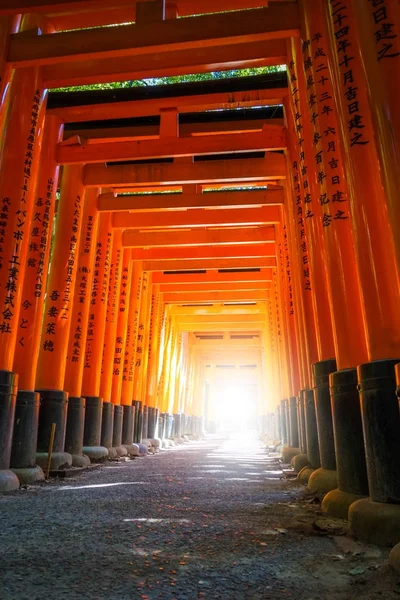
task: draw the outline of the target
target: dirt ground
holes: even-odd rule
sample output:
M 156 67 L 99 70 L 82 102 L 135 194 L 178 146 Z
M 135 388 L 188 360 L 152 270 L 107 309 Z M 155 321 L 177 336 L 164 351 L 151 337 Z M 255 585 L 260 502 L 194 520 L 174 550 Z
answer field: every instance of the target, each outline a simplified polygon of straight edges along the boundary
M 183 600 L 243 600 L 247 599 L 348 600 L 361 597 L 365 600 L 400 598 L 400 579 L 386 565 L 388 550 L 358 543 L 348 536 L 346 522 L 325 520 L 320 513 L 320 504 L 295 482 L 284 478 L 279 460 L 256 440 L 228 436 L 191 443 L 144 458 L 125 462 L 113 462 L 78 477 L 52 481 L 0 497 L 0 600 L 134 600 L 138 599 Z

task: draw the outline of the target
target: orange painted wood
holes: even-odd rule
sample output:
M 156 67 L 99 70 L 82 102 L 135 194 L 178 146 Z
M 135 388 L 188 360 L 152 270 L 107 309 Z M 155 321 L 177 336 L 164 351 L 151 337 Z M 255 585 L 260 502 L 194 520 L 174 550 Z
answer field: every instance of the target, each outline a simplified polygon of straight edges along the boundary
M 123 257 L 118 313 L 118 319 L 114 349 L 111 398 L 114 404 L 121 404 L 122 380 L 124 365 L 124 358 L 127 335 L 129 308 L 131 291 L 132 277 L 132 264 L 130 254 L 130 249 L 125 249 Z
M 26 269 L 29 236 L 42 140 L 43 124 L 47 94 L 42 91 L 38 69 L 20 71 L 14 74 L 3 113 L 4 125 L 3 135 L 0 139 L 0 266 L 0 369 L 12 370 L 14 354 L 20 325 L 19 317 L 22 295 L 22 286 Z
M 164 293 L 164 303 L 173 303 L 202 302 L 210 301 L 213 302 L 229 302 L 252 301 L 263 301 L 266 297 L 266 291 L 245 291 L 213 292 L 188 292 L 184 294 L 180 294 Z
M 330 43 L 333 55 L 334 89 L 339 108 L 339 121 L 341 126 L 344 149 L 345 171 L 351 197 L 350 207 L 352 215 L 353 233 L 361 287 L 369 360 L 397 358 L 400 344 L 400 313 L 398 309 L 400 301 L 400 293 L 394 239 L 398 235 L 389 218 L 388 199 L 382 176 L 382 170 L 378 168 L 379 158 L 377 147 L 378 139 L 369 101 L 362 60 L 360 51 L 353 53 L 351 88 L 357 87 L 356 107 L 358 111 L 349 117 L 347 96 L 349 85 L 345 78 L 346 66 L 336 53 L 337 43 L 335 34 L 338 28 L 330 5 L 329 27 Z M 359 40 L 357 34 L 357 22 L 352 3 L 348 0 L 343 0 L 349 28 L 349 41 L 352 50 L 359 47 Z
M 74 11 L 74 13 L 96 11 L 110 7 L 108 0 L 2 0 L 2 4 L 0 8 L 0 14 L 11 14 L 31 12 L 43 12 L 57 15 L 59 13 L 68 13 L 68 11 Z M 231 10 L 238 10 L 263 7 L 266 5 L 266 0 L 219 0 L 218 7 L 213 0 L 202 0 L 202 4 L 200 8 L 197 0 L 176 0 L 180 16 L 188 16 L 194 14 L 198 14 L 199 8 L 203 11 L 208 13 Z M 115 0 L 112 5 L 117 8 L 136 8 L 136 1 L 147 2 L 152 0 Z M 115 21 L 105 21 L 102 25 L 117 22 Z M 273 2 L 282 0 L 269 0 Z
M 176 261 L 192 259 L 205 261 L 202 268 L 212 268 L 212 260 L 217 259 L 238 259 L 242 258 L 246 259 L 255 258 L 259 258 L 267 260 L 272 258 L 275 259 L 276 253 L 276 245 L 271 242 L 267 243 L 263 243 L 228 245 L 221 244 L 213 246 L 193 247 L 173 247 L 134 249 L 132 255 L 133 260 L 155 260 Z
M 199 95 L 179 96 L 156 99 L 144 99 L 133 101 L 63 107 L 50 109 L 49 113 L 59 116 L 65 123 L 72 122 L 76 123 L 94 120 L 100 120 L 116 118 L 129 118 L 159 114 L 165 108 L 176 108 L 178 113 L 197 112 L 207 109 L 223 109 L 244 108 L 248 107 L 281 104 L 288 92 L 287 88 L 278 88 L 276 89 L 264 89 L 235 92 L 211 93 Z M 186 132 L 195 131 L 198 125 L 180 125 L 181 135 L 186 135 Z M 75 70 L 78 65 L 74 65 Z
M 90 308 L 87 332 L 82 387 L 82 393 L 83 397 L 87 396 L 98 397 L 100 392 L 100 384 L 104 338 L 106 326 L 107 304 L 110 276 L 111 257 L 113 236 L 110 214 L 101 214 L 99 218 L 98 234 L 97 234 Z
M 45 306 L 40 349 L 37 369 L 35 389 L 49 389 L 62 390 L 63 388 L 74 295 L 77 272 L 80 235 L 82 226 L 84 202 L 84 189 L 82 183 L 82 166 L 71 166 L 64 169 L 62 179 L 60 201 L 57 214 L 57 220 Z
M 130 299 L 127 329 L 122 381 L 121 400 L 121 405 L 131 405 L 133 398 L 133 392 L 135 365 L 140 308 L 142 289 L 142 264 L 134 261 L 132 269 L 132 278 Z
M 114 196 L 111 192 L 99 195 L 98 206 L 99 211 L 110 211 L 114 213 L 127 211 L 136 213 L 134 217 L 128 217 L 133 221 L 137 219 L 143 222 L 148 219 L 158 220 L 159 215 L 139 215 L 147 211 L 161 211 L 173 208 L 190 209 L 200 208 L 237 207 L 268 206 L 268 212 L 274 220 L 280 220 L 278 208 L 284 199 L 283 191 L 271 189 L 267 191 L 263 190 L 244 192 L 213 192 L 193 194 L 187 193 L 180 194 L 158 195 Z M 168 218 L 182 218 L 182 213 L 174 213 L 174 216 Z M 119 222 L 119 215 L 114 214 L 114 224 Z M 206 213 L 211 216 L 211 212 Z M 229 215 L 230 211 L 225 214 Z
M 29 242 L 27 258 L 27 266 L 23 283 L 20 316 L 16 347 L 14 357 L 13 370 L 19 374 L 19 384 L 21 390 L 34 390 L 37 364 L 40 344 L 40 337 L 44 302 L 49 266 L 50 250 L 56 199 L 55 200 L 59 174 L 59 168 L 55 159 L 55 148 L 57 143 L 62 136 L 62 127 L 59 118 L 47 115 L 43 135 L 43 142 L 40 157 L 39 172 L 34 201 L 33 217 L 29 233 Z
M 93 163 L 175 157 L 206 155 L 240 152 L 283 150 L 286 146 L 285 129 L 275 125 L 265 125 L 262 132 L 255 132 L 225 135 L 207 135 L 188 138 L 172 138 L 162 137 L 157 140 L 149 140 L 118 142 L 112 141 L 101 143 L 63 144 L 59 145 L 57 152 L 57 159 L 60 164 L 86 164 Z
M 176 270 L 180 271 L 191 270 L 212 269 L 216 270 L 221 269 L 232 269 L 255 268 L 260 268 L 274 266 L 276 262 L 276 257 L 248 257 L 246 258 L 229 258 L 211 259 L 204 263 L 203 259 L 159 260 L 145 260 L 144 265 L 148 271 L 153 272 L 172 271 Z
M 89 187 L 126 187 L 130 185 L 138 186 L 165 185 L 219 183 L 229 184 L 235 182 L 264 181 L 286 179 L 286 166 L 284 156 L 270 152 L 266 158 L 208 161 L 193 163 L 177 163 L 171 164 L 167 163 L 143 165 L 124 165 L 118 166 L 88 165 L 84 167 L 84 184 Z
M 235 229 L 224 228 L 218 229 L 180 231 L 170 231 L 166 230 L 159 232 L 138 232 L 134 230 L 124 230 L 122 234 L 122 245 L 125 247 L 138 248 L 190 246 L 200 247 L 204 245 L 208 246 L 216 244 L 253 244 L 270 242 L 274 242 L 275 238 L 275 230 L 273 226 L 267 226 L 263 227 L 248 228 L 244 227 Z
M 63 389 L 72 397 L 80 397 L 82 392 L 82 384 L 85 356 L 86 341 L 88 326 L 93 278 L 97 231 L 99 216 L 97 209 L 97 198 L 99 191 L 94 188 L 86 191 L 79 251 L 77 258 L 77 273 L 71 319 Z
M 100 126 L 95 129 L 87 129 L 83 123 L 82 128 L 65 131 L 62 145 L 76 144 L 78 138 L 84 138 L 83 144 L 104 143 L 113 142 L 150 140 L 158 139 L 162 135 L 160 125 L 145 125 L 128 127 L 124 126 L 109 128 Z M 205 134 L 215 135 L 221 133 L 227 135 L 232 133 L 255 132 L 260 132 L 266 124 L 265 119 L 257 120 L 246 120 L 226 122 L 185 123 L 181 124 L 179 128 L 179 134 L 181 138 L 187 138 L 201 136 Z M 284 127 L 284 119 L 268 119 L 267 125 Z M 119 104 L 116 102 L 114 114 L 110 114 L 110 118 L 115 118 L 118 111 Z M 177 108 L 170 108 L 160 109 L 161 113 L 171 110 L 176 113 Z M 54 113 L 58 114 L 58 109 L 54 109 Z
M 214 47 L 200 47 L 183 51 L 179 50 L 164 52 L 158 51 L 136 56 L 105 58 L 68 62 L 68 59 L 61 63 L 45 65 L 42 69 L 42 74 L 45 85 L 51 88 L 58 87 L 117 81 L 135 80 L 144 78 L 183 75 L 189 73 L 204 73 L 215 71 L 273 66 L 285 63 L 287 58 L 283 40 L 270 40 L 262 43 L 256 42 L 235 44 L 231 44 L 225 47 L 219 47 L 217 53 Z M 279 89 L 274 94 L 270 92 L 271 103 L 279 104 Z M 250 101 L 250 106 L 255 104 Z
M 152 279 L 153 284 L 162 284 L 172 288 L 171 291 L 173 291 L 174 285 L 179 284 L 194 285 L 200 283 L 220 283 L 243 282 L 266 282 L 271 280 L 272 269 L 264 269 L 266 268 L 260 270 L 260 272 L 250 272 L 220 273 L 212 271 L 208 271 L 204 273 L 190 273 L 176 274 L 154 273 Z
M 141 400 L 141 392 L 144 374 L 143 367 L 145 363 L 145 355 L 147 342 L 149 314 L 151 298 L 151 274 L 144 271 L 143 272 L 139 319 L 135 357 L 135 366 L 133 390 L 133 400 Z
M 106 326 L 104 336 L 102 367 L 100 382 L 100 394 L 104 402 L 116 402 L 116 399 L 111 397 L 112 383 L 113 365 L 118 318 L 118 313 L 121 285 L 123 250 L 121 242 L 121 231 L 115 230 L 113 237 L 113 241 L 110 268 L 110 273 L 109 286 L 107 300 Z
M 113 215 L 113 227 L 118 228 L 141 229 L 174 229 L 198 227 L 227 226 L 238 226 L 242 225 L 261 226 L 267 224 L 279 224 L 281 217 L 281 212 L 278 206 L 258 208 L 212 210 L 205 210 L 173 211 L 158 213 L 137 213 L 133 214 L 121 212 Z
M 77 61 L 115 57 L 132 56 L 151 52 L 158 53 L 175 50 L 182 51 L 207 46 L 215 48 L 237 43 L 259 42 L 298 35 L 299 23 L 297 7 L 292 4 L 278 3 L 264 9 L 213 15 L 205 15 L 188 18 L 183 21 L 177 19 L 143 25 L 131 25 L 106 28 L 99 28 L 37 36 L 28 40 L 18 34 L 11 36 L 8 58 L 12 65 L 27 66 L 63 63 L 67 59 Z
M 186 283 L 176 284 L 172 286 L 165 284 L 160 284 L 160 291 L 170 294 L 177 294 L 189 292 L 199 292 L 218 291 L 253 290 L 263 290 L 270 289 L 270 282 L 248 282 L 236 281 L 238 282 L 204 283 L 198 283 L 195 285 L 187 285 Z

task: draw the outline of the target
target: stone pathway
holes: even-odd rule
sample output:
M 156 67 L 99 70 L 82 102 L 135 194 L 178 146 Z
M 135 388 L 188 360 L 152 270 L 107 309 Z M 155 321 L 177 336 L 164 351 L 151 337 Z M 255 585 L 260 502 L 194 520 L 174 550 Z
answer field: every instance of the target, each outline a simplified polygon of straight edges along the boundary
M 304 490 L 295 483 L 284 480 L 277 457 L 269 457 L 264 447 L 252 437 L 247 440 L 211 438 L 130 462 L 112 463 L 72 480 L 55 481 L 0 497 L 0 600 L 7 600 L 157 600 L 195 600 L 199 598 L 229 600 L 295 598 L 299 600 L 345 600 L 361 597 L 365 600 L 400 598 L 400 580 L 384 565 L 388 551 L 358 544 L 340 531 L 333 535 L 314 525 L 319 518 L 319 505 L 304 498 Z

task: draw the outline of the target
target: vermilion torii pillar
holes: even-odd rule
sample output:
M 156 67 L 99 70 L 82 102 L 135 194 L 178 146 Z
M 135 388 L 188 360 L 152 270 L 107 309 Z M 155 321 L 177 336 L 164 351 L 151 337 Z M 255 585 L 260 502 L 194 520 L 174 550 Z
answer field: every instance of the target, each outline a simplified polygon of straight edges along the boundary
M 137 343 L 142 282 L 142 265 L 141 261 L 134 261 L 132 266 L 131 285 L 126 331 L 126 339 L 123 357 L 121 395 L 121 404 L 123 408 L 122 444 L 127 448 L 129 454 L 134 455 L 138 455 L 139 451 L 137 445 L 132 443 L 140 441 L 138 433 L 141 416 L 140 403 L 133 400 L 133 390 L 135 362 L 135 355 Z
M 111 396 L 114 406 L 113 439 L 113 446 L 119 453 L 121 447 L 126 448 L 122 441 L 123 426 L 125 407 L 121 402 L 122 382 L 124 363 L 124 354 L 126 347 L 128 321 L 130 300 L 132 284 L 132 272 L 131 249 L 125 249 L 123 253 L 122 271 L 120 285 L 119 303 L 117 317 L 117 324 L 114 348 Z M 130 409 L 128 416 L 132 417 L 132 412 Z
M 358 385 L 360 394 L 370 500 L 360 500 L 352 505 L 349 511 L 351 527 L 357 536 L 368 541 L 384 543 L 397 542 L 400 537 L 400 448 L 400 418 L 395 391 L 394 365 L 399 362 L 400 349 L 399 276 L 396 260 L 397 232 L 390 218 L 393 213 L 389 207 L 390 202 L 379 165 L 376 131 L 368 96 L 353 4 L 350 0 L 343 0 L 338 4 L 332 0 L 326 8 L 334 82 L 335 99 L 339 108 L 339 120 L 345 152 L 345 170 L 351 196 L 352 221 L 362 300 L 369 362 L 358 366 Z M 389 4 L 382 0 L 376 18 L 382 26 L 385 21 Z
M 3 110 L 4 129 L 0 145 L 0 326 L 0 478 L 0 490 L 7 491 L 19 487 L 19 480 L 9 469 L 17 387 L 18 375 L 12 371 L 19 326 L 19 318 L 28 244 L 29 229 L 31 222 L 40 151 L 47 94 L 43 90 L 38 68 L 25 68 L 13 72 L 8 93 L 8 99 Z M 22 21 L 21 30 L 26 30 L 34 25 L 34 20 L 27 16 Z
M 103 407 L 103 400 L 100 395 L 100 388 L 103 348 L 106 325 L 107 304 L 110 276 L 111 254 L 112 250 L 113 232 L 110 213 L 104 213 L 99 216 L 98 232 L 96 241 L 89 316 L 88 320 L 81 396 L 86 400 L 83 452 L 94 461 L 103 460 L 108 456 L 108 449 L 101 445 L 101 431 Z
M 126 449 L 121 446 L 117 449 L 113 447 L 113 435 L 114 407 L 117 403 L 117 399 L 112 397 L 112 381 L 116 333 L 117 329 L 119 301 L 121 288 L 122 264 L 123 257 L 122 234 L 121 230 L 116 230 L 113 235 L 109 284 L 107 292 L 107 302 L 106 325 L 104 335 L 100 387 L 100 395 L 103 399 L 102 434 L 101 441 L 101 445 L 107 448 L 110 456 L 115 457 L 128 454 Z
M 343 164 L 343 148 L 329 62 L 329 45 L 323 18 L 323 2 L 304 0 L 302 16 L 303 26 L 302 53 L 298 52 L 298 60 L 303 66 L 302 75 L 298 83 L 306 92 L 306 100 L 301 107 L 311 125 L 308 134 L 313 140 L 313 161 L 317 183 L 318 217 L 323 224 L 324 256 L 328 278 L 329 301 L 332 318 L 335 348 L 338 371 L 330 375 L 331 389 L 330 397 L 326 383 L 318 390 L 318 399 L 323 418 L 325 405 L 326 423 L 332 406 L 335 447 L 332 439 L 330 446 L 322 449 L 322 467 L 326 467 L 332 460 L 335 448 L 339 489 L 331 493 L 324 502 L 324 510 L 347 519 L 348 506 L 355 500 L 368 493 L 359 400 L 355 384 L 357 377 L 355 367 L 367 359 L 366 337 L 363 316 L 358 269 L 354 249 L 351 201 Z
M 40 467 L 35 467 L 39 411 L 39 395 L 34 391 L 39 351 L 43 309 L 49 269 L 50 251 L 56 200 L 56 193 L 59 175 L 59 167 L 56 163 L 54 149 L 62 134 L 63 127 L 58 117 L 46 115 L 38 178 L 34 201 L 34 207 L 29 234 L 29 241 L 25 273 L 22 291 L 20 316 L 14 360 L 13 369 L 19 376 L 19 387 L 16 410 L 17 418 L 14 425 L 13 446 L 11 458 L 11 465 L 22 482 L 29 483 L 44 476 Z
M 55 422 L 56 428 L 51 465 L 53 469 L 72 464 L 72 456 L 64 451 L 65 433 L 68 403 L 68 393 L 63 389 L 76 279 L 80 237 L 82 225 L 84 202 L 84 190 L 82 182 L 82 166 L 64 167 L 51 265 L 46 298 L 36 378 L 36 389 L 41 395 L 41 405 L 39 419 L 38 448 L 38 463 L 45 465 L 48 459 L 47 453 L 50 436 L 51 425 Z
M 65 373 L 63 389 L 68 393 L 68 407 L 65 450 L 72 455 L 73 466 L 87 466 L 91 458 L 83 454 L 83 444 L 86 402 L 82 395 L 82 384 L 88 323 L 89 318 L 95 256 L 97 231 L 99 218 L 97 207 L 97 201 L 100 189 L 93 188 L 85 192 L 85 200 L 79 248 L 77 259 L 77 274 L 72 311 Z

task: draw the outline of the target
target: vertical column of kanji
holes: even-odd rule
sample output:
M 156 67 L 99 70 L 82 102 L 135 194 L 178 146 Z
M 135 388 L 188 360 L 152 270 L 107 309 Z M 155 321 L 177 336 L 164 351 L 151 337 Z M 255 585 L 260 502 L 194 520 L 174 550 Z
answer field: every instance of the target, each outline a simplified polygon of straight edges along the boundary
M 42 331 L 36 377 L 36 388 L 41 397 L 38 434 L 38 464 L 47 464 L 47 453 L 52 423 L 56 423 L 56 428 L 52 459 L 52 469 L 65 464 L 71 464 L 72 458 L 70 454 L 64 452 L 65 432 L 67 414 L 68 394 L 63 388 L 68 342 L 77 269 L 77 261 L 84 203 L 81 166 L 69 166 L 64 168 L 61 191 L 56 220 L 56 225 L 42 326 Z
M 149 309 L 147 321 L 148 322 L 148 326 L 146 330 L 146 339 L 144 348 L 143 365 L 143 377 L 141 385 L 141 397 L 144 403 L 146 404 L 148 413 L 148 435 L 149 439 L 155 439 L 158 419 L 158 410 L 153 405 L 149 403 L 149 399 L 147 391 L 148 389 L 149 369 L 151 358 L 152 345 L 156 318 L 156 306 L 157 296 L 153 285 L 151 285 L 149 295 Z
M 90 307 L 94 263 L 98 222 L 97 201 L 100 189 L 88 188 L 85 194 L 85 201 L 77 262 L 77 276 L 75 286 L 75 292 L 71 314 L 71 319 L 63 389 L 68 393 L 68 406 L 65 445 L 65 451 L 71 454 L 74 466 L 87 466 L 90 462 L 90 457 L 83 455 L 83 442 L 86 400 L 81 397 L 86 340 Z
M 137 341 L 142 291 L 143 273 L 142 261 L 134 261 L 130 303 L 128 321 L 128 326 L 122 383 L 122 387 L 121 402 L 125 407 L 131 405 L 134 416 L 134 427 L 132 441 L 129 432 L 129 427 L 128 423 L 124 425 L 123 430 L 126 434 L 123 443 L 129 447 L 133 453 L 132 442 L 138 443 L 141 439 L 142 415 L 141 402 L 135 399 L 133 394 Z M 129 418 L 127 413 L 127 419 Z
M 103 400 L 100 396 L 100 385 L 103 349 L 104 337 L 106 325 L 107 303 L 110 275 L 111 254 L 113 237 L 113 231 L 111 219 L 111 213 L 101 213 L 99 219 L 95 250 L 92 286 L 91 291 L 90 307 L 88 319 L 82 384 L 81 394 L 86 399 L 83 452 L 93 460 L 101 460 L 108 456 L 108 451 L 106 447 L 100 446 L 101 440 L 101 429 L 103 405 Z
M 321 456 L 321 469 L 317 471 L 309 482 L 309 486 L 314 492 L 325 493 L 337 487 L 336 465 L 328 381 L 330 373 L 336 371 L 336 366 L 331 315 L 331 304 L 328 290 L 325 263 L 326 262 L 322 221 L 320 217 L 321 209 L 319 202 L 318 186 L 324 174 L 316 170 L 312 157 L 319 139 L 312 132 L 307 112 L 306 87 L 311 85 L 310 77 L 306 80 L 303 69 L 300 39 L 292 39 L 290 46 L 290 60 L 289 68 L 291 81 L 295 83 L 298 102 L 298 112 L 292 111 L 292 119 L 297 123 L 298 139 L 301 151 L 299 156 L 304 190 L 304 224 L 307 236 L 307 247 L 310 259 L 312 292 L 318 349 L 318 361 L 312 364 L 314 384 L 314 397 L 318 429 L 318 438 Z
M 39 409 L 39 396 L 35 391 L 35 378 L 40 345 L 40 336 L 45 292 L 49 268 L 50 249 L 55 209 L 55 199 L 59 174 L 59 167 L 56 161 L 55 151 L 56 145 L 62 136 L 63 127 L 58 118 L 47 115 L 44 129 L 39 171 L 34 201 L 34 210 L 29 235 L 28 253 L 26 259 L 27 266 L 24 277 L 16 347 L 14 356 L 13 369 L 19 376 L 19 390 L 17 395 L 16 410 L 11 458 L 11 466 L 21 480 L 27 483 L 44 477 L 40 467 L 35 467 Z
M 392 231 L 388 218 L 388 203 L 383 184 L 377 151 L 375 133 L 364 75 L 354 14 L 350 0 L 332 0 L 326 5 L 335 98 L 340 109 L 339 120 L 344 147 L 345 172 L 351 197 L 350 207 L 365 319 L 366 336 L 369 362 L 358 367 L 358 375 L 370 497 L 374 501 L 360 500 L 350 508 L 349 513 L 352 528 L 360 539 L 382 540 L 386 537 L 385 544 L 393 539 L 392 532 L 396 531 L 397 541 L 400 536 L 400 510 L 389 504 L 400 502 L 400 417 L 395 392 L 394 364 L 398 363 L 400 335 L 399 290 Z M 383 532 L 378 525 L 378 515 L 390 514 L 390 531 Z M 373 502 L 381 503 L 378 508 Z
M 388 214 L 390 220 L 392 231 L 396 231 L 399 223 L 398 198 L 398 187 L 400 179 L 400 113 L 397 100 L 400 94 L 400 84 L 398 75 L 400 67 L 400 5 L 398 0 L 352 0 L 355 19 L 366 80 L 362 80 L 362 85 L 366 84 L 374 123 L 374 131 L 377 142 L 377 150 L 380 161 L 381 174 L 386 193 Z M 400 270 L 400 247 L 399 236 L 395 235 L 394 240 L 398 272 Z M 351 40 L 353 32 L 349 31 L 349 35 Z
M 113 435 L 114 405 L 111 397 L 112 387 L 113 362 L 114 358 L 116 333 L 117 329 L 119 301 L 121 286 L 122 264 L 123 255 L 122 238 L 122 230 L 116 229 L 113 234 L 109 284 L 107 294 L 107 304 L 106 321 L 103 344 L 102 364 L 100 382 L 100 395 L 103 399 L 102 430 L 101 431 L 101 446 L 105 447 L 109 450 L 109 455 L 115 458 L 118 456 L 118 450 L 112 447 Z
M 4 120 L 3 118 L 5 113 L 7 100 L 9 96 L 8 93 L 10 85 L 12 72 L 12 67 L 7 61 L 7 56 L 9 40 L 10 35 L 18 32 L 21 21 L 21 15 L 17 15 L 13 16 L 0 17 L 0 137 L 2 136 L 3 130 Z
M 283 211 L 288 233 L 287 239 L 293 267 L 291 271 L 293 283 L 293 291 L 297 309 L 295 313 L 297 339 L 300 344 L 303 368 L 303 384 L 300 393 L 303 406 L 305 426 L 306 452 L 310 465 L 310 469 L 303 469 L 299 476 L 306 484 L 312 471 L 320 466 L 319 450 L 314 397 L 314 393 L 311 384 L 311 364 L 318 360 L 318 353 L 313 303 L 311 293 L 311 274 L 308 251 L 308 245 L 304 220 L 304 205 L 301 191 L 303 186 L 298 162 L 295 158 L 295 130 L 291 130 L 289 120 L 287 133 L 288 145 L 288 179 L 291 183 L 291 190 L 287 186 L 286 195 L 286 200 Z M 281 439 L 287 439 L 286 422 L 286 405 L 282 402 L 279 409 L 279 418 Z M 297 93 L 296 78 L 291 82 L 294 93 L 292 100 L 296 108 L 300 102 Z M 285 115 L 289 116 L 289 103 L 285 104 Z
M 144 355 L 145 333 L 145 328 L 147 324 L 148 301 L 150 289 L 149 280 L 149 273 L 144 270 L 142 278 L 142 284 L 140 308 L 137 341 L 135 353 L 135 367 L 134 374 L 133 399 L 141 401 L 142 415 L 142 438 L 147 440 L 148 418 L 148 411 L 140 394 L 141 386 L 142 368 Z
M 160 320 L 158 352 L 158 369 L 156 387 L 156 404 L 159 410 L 159 427 L 158 438 L 165 439 L 165 417 L 164 394 L 166 371 L 166 345 L 169 333 L 168 329 L 170 326 L 169 310 L 163 302 L 162 316 Z M 181 425 L 181 421 L 180 417 L 177 417 L 178 421 L 178 429 Z
M 132 279 L 132 271 L 131 250 L 126 247 L 123 252 L 122 272 L 121 279 L 116 334 L 114 348 L 111 396 L 114 407 L 113 438 L 113 446 L 120 455 L 125 454 L 129 451 L 122 443 L 122 435 L 124 412 L 124 408 L 121 404 L 123 365 L 127 334 L 129 307 Z M 128 408 L 132 409 L 132 405 Z
M 139 406 L 133 400 L 133 384 L 135 357 L 138 327 L 142 278 L 142 265 L 141 261 L 133 261 L 132 265 L 131 284 L 126 331 L 126 339 L 123 357 L 121 392 L 121 403 L 123 410 L 122 443 L 127 449 L 129 455 L 138 455 L 138 447 L 132 443 L 137 441 L 137 431 L 141 414 Z
M 158 368 L 159 344 L 159 324 L 162 317 L 162 305 L 159 285 L 152 285 L 152 305 L 151 328 L 151 334 L 149 346 L 149 361 L 148 365 L 146 403 L 148 405 L 158 409 L 155 394 Z
M 18 331 L 18 323 L 28 247 L 28 230 L 32 217 L 33 202 L 42 137 L 47 92 L 43 91 L 38 68 L 22 68 L 13 72 L 3 113 L 4 126 L 0 141 L 0 336 L 0 491 L 7 491 L 19 487 L 19 480 L 9 469 L 18 377 L 12 370 Z M 24 31 L 33 25 L 31 18 L 25 17 L 21 27 Z
M 292 345 L 292 338 L 290 330 L 290 323 L 289 319 L 291 311 L 286 293 L 287 288 L 283 270 L 283 234 L 281 226 L 278 231 L 278 267 L 276 277 L 273 277 L 273 282 L 280 305 L 281 319 L 285 350 L 286 359 L 286 363 L 290 417 L 290 428 L 289 443 L 294 452 L 300 455 L 299 440 L 299 429 L 298 408 L 297 395 L 299 391 L 299 370 L 296 339 Z M 294 319 L 292 323 L 294 329 Z
M 333 387 L 330 392 L 328 374 L 321 378 L 317 391 L 319 428 L 321 419 L 325 420 L 324 430 L 333 431 L 329 440 L 325 434 L 320 442 L 322 468 L 333 467 L 336 454 L 339 489 L 329 494 L 324 503 L 324 508 L 334 514 L 339 510 L 345 519 L 350 502 L 368 492 L 359 400 L 356 388 L 357 375 L 355 367 L 367 359 L 366 338 L 363 320 L 358 271 L 355 257 L 348 189 L 344 172 L 337 111 L 329 66 L 328 39 L 324 22 L 322 1 L 303 0 L 303 41 L 302 45 L 304 76 L 298 78 L 307 93 L 306 116 L 310 123 L 313 137 L 320 210 L 318 217 L 322 221 L 333 329 L 338 372 L 331 373 L 330 380 Z M 343 394 L 343 385 L 348 387 L 347 393 Z

